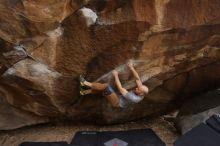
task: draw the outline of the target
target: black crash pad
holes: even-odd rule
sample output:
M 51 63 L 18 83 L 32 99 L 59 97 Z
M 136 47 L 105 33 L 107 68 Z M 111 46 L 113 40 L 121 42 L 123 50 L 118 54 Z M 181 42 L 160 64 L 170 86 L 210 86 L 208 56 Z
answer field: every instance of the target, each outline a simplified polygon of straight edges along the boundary
M 71 144 L 78 146 L 165 146 L 164 142 L 150 129 L 137 129 L 139 130 L 120 131 L 104 131 L 106 132 L 87 131 L 77 132 L 72 141 Z
M 25 142 L 23 143 L 22 143 L 18 146 L 70 146 L 66 143 L 68 142 Z
M 214 115 L 207 120 L 206 123 L 207 125 L 220 134 L 220 114 L 215 114 L 217 115 Z
M 179 138 L 174 144 L 174 146 L 220 146 L 220 134 L 207 125 L 203 123 L 198 126 L 197 126 Z

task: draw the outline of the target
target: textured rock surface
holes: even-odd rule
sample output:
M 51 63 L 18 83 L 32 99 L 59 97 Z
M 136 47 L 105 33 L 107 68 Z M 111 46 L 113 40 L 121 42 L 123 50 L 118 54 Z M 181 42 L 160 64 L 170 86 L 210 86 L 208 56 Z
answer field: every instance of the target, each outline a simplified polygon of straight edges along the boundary
M 10 129 L 32 124 L 50 121 L 57 119 L 67 119 L 94 122 L 102 124 L 109 123 L 122 122 L 164 112 L 178 105 L 184 98 L 197 93 L 218 87 L 220 82 L 220 0 L 214 0 L 125 0 L 83 0 L 65 0 L 61 1 L 53 0 L 48 2 L 41 0 L 36 1 L 22 0 L 1 0 L 0 5 L 0 71 L 1 75 L 0 88 L 1 97 L 5 106 L 0 112 L 0 119 L 4 118 L 6 122 L 0 122 L 0 127 L 11 127 Z M 89 81 L 95 80 L 117 67 L 125 63 L 132 58 L 143 63 L 136 67 L 146 85 L 150 86 L 150 92 L 143 102 L 126 109 L 113 109 L 102 96 L 87 96 L 81 99 L 78 94 L 78 76 L 83 73 Z M 10 122 L 15 116 L 21 119 L 22 110 L 25 118 L 30 119 L 10 126 Z M 5 118 L 1 111 L 6 111 L 13 113 L 10 117 Z M 125 80 L 124 86 L 129 87 L 133 84 L 131 80 Z M 20 112 L 12 112 L 11 108 Z

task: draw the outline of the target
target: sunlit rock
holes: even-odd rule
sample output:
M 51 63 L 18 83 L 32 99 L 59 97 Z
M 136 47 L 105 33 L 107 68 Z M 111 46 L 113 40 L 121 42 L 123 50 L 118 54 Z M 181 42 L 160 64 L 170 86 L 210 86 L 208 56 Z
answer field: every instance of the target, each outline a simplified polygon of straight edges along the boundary
M 83 7 L 85 8 L 83 8 L 79 10 L 78 9 L 78 14 L 82 16 L 85 20 L 85 22 L 88 27 L 96 23 L 97 18 L 98 18 L 97 14 L 93 11 L 91 9 L 87 8 Z

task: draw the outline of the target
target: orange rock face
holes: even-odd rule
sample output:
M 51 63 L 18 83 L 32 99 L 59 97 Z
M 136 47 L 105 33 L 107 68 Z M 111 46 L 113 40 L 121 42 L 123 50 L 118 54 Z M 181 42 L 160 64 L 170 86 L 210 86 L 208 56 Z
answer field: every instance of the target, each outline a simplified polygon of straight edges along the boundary
M 41 0 L 36 1 L 24 0 L 11 1 L 3 0 L 0 3 L 0 71 L 1 75 L 0 82 L 0 101 L 1 105 L 0 116 L 0 130 L 14 129 L 27 125 L 54 121 L 54 119 L 67 119 L 75 121 L 85 121 L 103 124 L 123 122 L 157 114 L 163 113 L 179 105 L 183 99 L 187 98 L 194 94 L 219 87 L 220 81 L 220 0 L 116 0 L 87 0 L 81 1 L 62 0 L 64 1 L 54 0 L 48 2 Z M 84 73 L 89 81 L 96 80 L 117 67 L 126 63 L 130 59 L 141 62 L 136 68 L 145 84 L 150 87 L 150 92 L 142 102 L 125 109 L 114 109 L 102 95 L 79 97 L 79 89 L 78 76 Z M 129 89 L 134 87 L 134 81 L 130 78 L 122 79 L 123 85 Z M 121 77 L 127 72 L 121 72 Z M 13 122 L 14 117 L 19 122 Z

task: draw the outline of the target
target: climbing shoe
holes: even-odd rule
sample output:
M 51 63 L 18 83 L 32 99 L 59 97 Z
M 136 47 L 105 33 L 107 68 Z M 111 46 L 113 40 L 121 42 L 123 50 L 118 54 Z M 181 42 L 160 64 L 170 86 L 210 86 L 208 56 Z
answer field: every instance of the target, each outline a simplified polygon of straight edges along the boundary
M 84 96 L 85 94 L 83 90 L 80 90 L 80 96 Z
M 83 76 L 84 75 L 81 75 L 79 76 L 80 86 L 84 87 L 82 86 L 85 86 L 84 82 L 86 81 Z
M 82 87 L 80 82 L 79 90 L 80 96 L 86 95 L 85 94 L 84 92 L 85 88 L 84 90 L 83 85 Z

